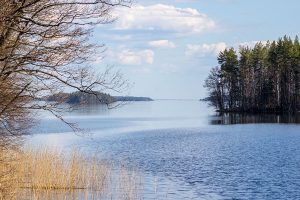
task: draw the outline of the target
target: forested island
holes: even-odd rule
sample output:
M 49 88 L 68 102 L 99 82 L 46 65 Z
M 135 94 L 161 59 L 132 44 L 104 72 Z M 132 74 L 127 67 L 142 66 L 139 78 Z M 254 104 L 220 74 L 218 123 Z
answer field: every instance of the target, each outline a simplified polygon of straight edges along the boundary
M 41 100 L 50 101 L 52 101 L 65 103 L 74 105 L 78 105 L 103 104 L 108 104 L 113 103 L 119 101 L 152 101 L 154 100 L 148 97 L 144 97 L 124 96 L 112 96 L 108 94 L 99 92 L 94 92 L 90 94 L 89 93 L 77 91 L 78 92 L 66 93 L 59 93 L 45 97 Z
M 212 69 L 204 85 L 209 91 L 209 98 L 205 98 L 220 112 L 262 113 L 295 113 L 300 111 L 300 46 L 298 36 L 295 39 L 285 36 L 275 41 L 265 43 L 259 42 L 252 48 L 247 46 L 241 46 L 238 51 L 233 48 L 226 49 L 218 54 L 218 66 Z
M 154 100 L 148 97 L 143 97 L 127 96 L 113 96 L 113 99 L 116 101 L 154 101 Z

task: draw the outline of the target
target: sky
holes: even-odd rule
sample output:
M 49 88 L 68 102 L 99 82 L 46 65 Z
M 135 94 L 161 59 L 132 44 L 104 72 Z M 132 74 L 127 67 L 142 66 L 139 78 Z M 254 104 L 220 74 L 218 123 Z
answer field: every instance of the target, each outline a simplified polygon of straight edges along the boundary
M 130 8 L 126 7 L 117 8 L 112 12 L 117 19 L 114 23 L 98 26 L 93 35 L 93 40 L 98 43 L 105 43 L 106 51 L 100 55 L 94 65 L 100 69 L 106 66 L 113 66 L 124 74 L 124 78 L 128 79 L 132 86 L 126 94 L 137 96 L 145 96 L 157 99 L 199 99 L 207 96 L 206 89 L 202 86 L 212 67 L 218 66 L 217 57 L 219 52 L 229 47 L 237 48 L 241 45 L 252 45 L 259 41 L 275 40 L 285 35 L 294 37 L 300 33 L 300 11 L 300 0 L 169 0 L 135 0 Z

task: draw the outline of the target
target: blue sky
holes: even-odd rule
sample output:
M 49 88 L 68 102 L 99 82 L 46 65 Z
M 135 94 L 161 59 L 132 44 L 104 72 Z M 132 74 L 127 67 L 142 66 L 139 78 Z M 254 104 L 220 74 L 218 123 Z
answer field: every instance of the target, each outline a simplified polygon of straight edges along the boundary
M 118 17 L 117 21 L 109 25 L 98 26 L 94 33 L 94 40 L 105 44 L 107 49 L 105 53 L 105 58 L 95 63 L 96 67 L 100 68 L 108 65 L 112 65 L 121 70 L 124 75 L 133 85 L 129 92 L 130 95 L 139 96 L 148 96 L 154 98 L 165 98 L 198 99 L 207 96 L 206 90 L 202 86 L 211 68 L 217 65 L 216 58 L 219 51 L 227 47 L 243 45 L 252 45 L 257 41 L 275 40 L 279 37 L 286 35 L 293 36 L 299 34 L 300 28 L 299 20 L 300 16 L 300 1 L 294 0 L 205 0 L 167 0 L 163 1 L 153 0 L 140 0 L 134 2 L 131 8 L 119 8 L 114 11 L 114 16 Z

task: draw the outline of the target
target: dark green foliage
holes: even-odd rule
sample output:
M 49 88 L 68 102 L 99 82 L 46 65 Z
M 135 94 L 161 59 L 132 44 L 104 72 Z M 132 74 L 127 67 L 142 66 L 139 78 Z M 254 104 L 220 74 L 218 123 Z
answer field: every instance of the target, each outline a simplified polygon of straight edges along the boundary
M 72 93 L 60 93 L 49 96 L 44 99 L 44 100 L 49 101 L 53 101 L 62 103 L 66 103 L 74 105 L 81 105 L 100 104 L 109 104 L 115 101 L 113 97 L 108 94 L 97 92 L 93 92 L 96 94 L 90 94 L 82 92 L 74 92 Z
M 104 104 L 108 104 L 119 101 L 152 101 L 154 100 L 148 97 L 143 97 L 123 96 L 111 96 L 111 95 L 99 92 L 95 92 L 91 94 L 86 93 L 77 91 L 78 92 L 68 93 L 60 93 L 45 97 L 45 98 L 39 100 L 51 101 L 56 102 L 65 103 L 73 105 L 83 105 Z
M 247 47 L 240 47 L 238 54 L 233 48 L 227 49 L 220 53 L 218 57 L 218 62 L 220 67 L 213 68 L 204 85 L 208 89 L 210 102 L 220 111 L 241 112 L 259 112 L 294 113 L 300 111 L 300 46 L 298 36 L 293 40 L 289 37 L 285 36 L 277 41 L 269 42 L 266 44 L 259 42 L 253 48 Z

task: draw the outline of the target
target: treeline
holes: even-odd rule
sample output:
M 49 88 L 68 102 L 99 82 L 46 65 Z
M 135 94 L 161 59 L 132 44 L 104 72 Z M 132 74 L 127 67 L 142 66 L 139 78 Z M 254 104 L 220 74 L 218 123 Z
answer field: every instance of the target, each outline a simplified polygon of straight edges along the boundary
M 275 41 L 265 43 L 259 42 L 252 48 L 250 47 L 241 46 L 237 52 L 234 48 L 227 49 L 221 52 L 218 57 L 219 66 L 212 69 L 204 85 L 209 90 L 209 100 L 220 112 L 241 112 L 264 113 L 297 113 L 300 109 L 300 46 L 298 36 L 294 39 L 286 36 Z
M 44 97 L 39 99 L 39 100 L 43 101 L 54 102 L 69 104 L 74 105 L 83 105 L 104 104 L 109 104 L 120 101 L 152 101 L 154 100 L 148 97 L 144 97 L 124 96 L 112 96 L 108 94 L 100 92 L 94 92 L 91 94 L 84 92 L 77 91 L 75 92 L 69 93 L 65 93 L 63 92 Z
M 76 91 L 77 92 L 67 93 L 59 93 L 44 97 L 45 98 L 43 98 L 39 100 L 51 101 L 56 102 L 69 104 L 74 105 L 82 105 L 101 104 L 109 104 L 114 102 L 115 101 L 113 97 L 108 94 L 103 93 L 99 92 L 93 92 L 93 94 L 89 94 L 84 92 Z

